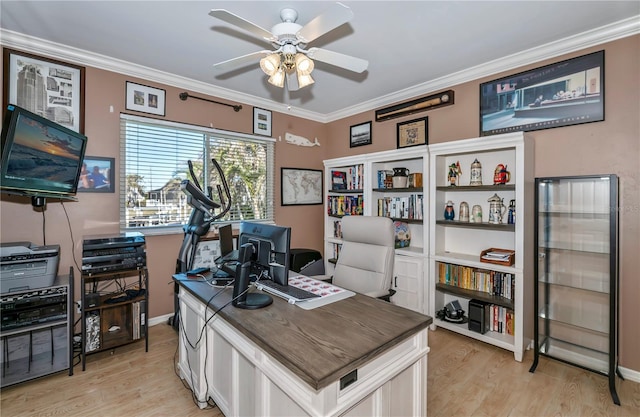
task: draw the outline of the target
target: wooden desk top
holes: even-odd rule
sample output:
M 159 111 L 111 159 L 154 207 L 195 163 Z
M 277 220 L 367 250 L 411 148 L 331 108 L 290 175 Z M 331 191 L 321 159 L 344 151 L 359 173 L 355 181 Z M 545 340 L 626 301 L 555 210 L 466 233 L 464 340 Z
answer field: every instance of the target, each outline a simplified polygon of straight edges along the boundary
M 316 390 L 323 388 L 420 331 L 432 323 L 432 318 L 381 300 L 358 294 L 353 297 L 311 310 L 305 310 L 272 295 L 274 302 L 270 306 L 256 310 L 245 310 L 234 307 L 230 304 L 232 289 L 228 288 L 214 297 L 208 307 L 214 311 L 228 304 L 218 314 L 226 321 Z M 205 304 L 220 290 L 200 281 L 189 280 L 183 275 L 174 275 L 181 286 Z

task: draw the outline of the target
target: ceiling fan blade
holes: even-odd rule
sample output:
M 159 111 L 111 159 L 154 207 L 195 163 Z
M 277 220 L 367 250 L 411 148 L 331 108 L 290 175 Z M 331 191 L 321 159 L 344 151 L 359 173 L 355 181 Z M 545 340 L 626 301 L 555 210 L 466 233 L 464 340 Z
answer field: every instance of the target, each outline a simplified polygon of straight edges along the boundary
M 269 42 L 271 42 L 276 39 L 273 34 L 269 31 L 247 20 L 224 9 L 212 9 L 209 13 L 210 16 L 214 17 L 236 26 L 252 34 Z
M 290 91 L 296 91 L 300 88 L 299 87 L 296 71 L 289 71 L 291 72 L 286 72 L 286 77 L 287 89 Z
M 340 3 L 335 3 L 333 6 L 320 15 L 315 18 L 298 31 L 296 35 L 301 42 L 307 44 L 328 32 L 347 22 L 352 19 L 354 15 L 350 8 Z
M 368 69 L 368 61 L 366 60 L 343 54 L 327 50 L 313 47 L 309 49 L 307 52 L 308 57 L 312 59 L 336 66 L 341 67 L 354 72 L 361 73 Z
M 254 63 L 260 59 L 272 53 L 273 52 L 264 50 L 256 52 L 241 56 L 228 60 L 214 64 L 213 67 L 218 70 L 228 70 L 237 68 L 246 65 L 250 63 Z

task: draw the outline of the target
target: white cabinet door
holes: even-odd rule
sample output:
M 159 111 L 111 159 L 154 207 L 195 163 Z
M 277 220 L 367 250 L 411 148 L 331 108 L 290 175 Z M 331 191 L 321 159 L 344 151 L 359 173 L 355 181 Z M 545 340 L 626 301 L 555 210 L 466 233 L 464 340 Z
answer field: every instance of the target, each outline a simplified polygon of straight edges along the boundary
M 392 287 L 396 292 L 391 299 L 392 303 L 424 314 L 423 303 L 424 262 L 422 258 L 396 255 L 394 265 L 394 274 Z

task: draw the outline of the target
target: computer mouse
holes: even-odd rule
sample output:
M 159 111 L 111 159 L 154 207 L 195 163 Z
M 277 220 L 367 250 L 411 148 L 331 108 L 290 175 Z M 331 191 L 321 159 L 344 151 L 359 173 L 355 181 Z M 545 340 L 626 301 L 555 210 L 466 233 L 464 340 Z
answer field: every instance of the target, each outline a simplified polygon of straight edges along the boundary
M 108 330 L 110 332 L 114 332 L 120 330 L 120 326 L 115 325 L 111 326 Z

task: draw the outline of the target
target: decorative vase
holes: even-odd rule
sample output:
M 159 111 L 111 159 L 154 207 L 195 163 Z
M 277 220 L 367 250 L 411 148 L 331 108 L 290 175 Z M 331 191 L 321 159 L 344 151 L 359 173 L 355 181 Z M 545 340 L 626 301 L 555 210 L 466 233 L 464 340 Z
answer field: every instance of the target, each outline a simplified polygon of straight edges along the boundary
M 459 221 L 462 222 L 468 222 L 470 221 L 469 212 L 469 207 L 468 203 L 464 201 L 460 203 L 459 214 Z
M 494 172 L 494 179 L 493 181 L 494 185 L 500 185 L 508 183 L 510 180 L 510 173 L 507 169 L 507 166 L 502 164 L 498 164 Z
M 394 173 L 392 178 L 393 188 L 406 188 L 408 179 L 409 171 L 407 168 L 393 168 Z
M 483 219 L 482 207 L 479 205 L 474 205 L 472 209 L 471 215 L 470 222 L 477 223 L 482 223 Z
M 454 206 L 453 202 L 450 200 L 446 203 L 444 213 L 444 219 L 447 220 L 453 220 L 455 216 Z
M 503 199 L 496 194 L 487 200 L 490 204 L 489 211 L 489 223 L 496 224 L 501 224 L 504 215 L 507 207 L 503 203 Z
M 470 178 L 470 185 L 473 186 L 477 186 L 482 185 L 482 167 L 480 162 L 479 162 L 476 158 L 472 164 L 471 163 Z
M 512 199 L 508 208 L 508 224 L 515 224 L 516 214 L 516 212 L 515 199 Z

